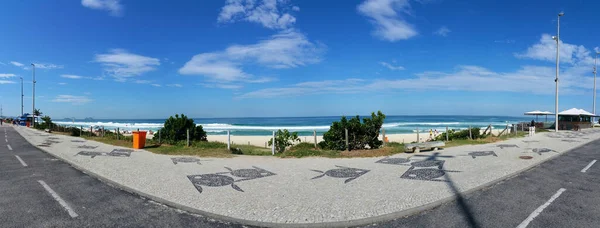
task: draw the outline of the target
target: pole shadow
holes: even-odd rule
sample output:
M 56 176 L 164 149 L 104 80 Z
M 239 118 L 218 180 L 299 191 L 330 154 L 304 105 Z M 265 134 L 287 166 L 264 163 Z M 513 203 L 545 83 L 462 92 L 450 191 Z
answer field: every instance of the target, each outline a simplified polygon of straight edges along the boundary
M 447 173 L 444 177 L 448 186 L 452 191 L 456 197 L 456 201 L 460 210 L 465 218 L 467 223 L 468 223 L 469 227 L 475 228 L 479 228 L 481 227 L 477 221 L 471 209 L 467 203 L 465 199 Z M 427 156 L 427 160 L 438 160 L 437 157 L 455 157 L 453 156 L 442 156 L 437 152 L 430 155 L 432 156 Z M 415 156 L 423 157 L 426 155 L 416 155 Z

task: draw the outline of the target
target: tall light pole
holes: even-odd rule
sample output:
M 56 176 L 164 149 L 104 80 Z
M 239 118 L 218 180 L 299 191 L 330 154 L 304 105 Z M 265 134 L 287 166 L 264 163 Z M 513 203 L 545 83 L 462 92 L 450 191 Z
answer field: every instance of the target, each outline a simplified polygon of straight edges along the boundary
M 35 64 L 32 63 L 32 81 L 33 85 L 32 98 L 32 127 L 35 128 L 35 82 L 36 84 L 35 77 Z
M 600 52 L 596 52 L 595 61 L 593 70 L 594 76 L 594 83 L 593 100 L 593 114 L 596 115 L 596 82 L 597 64 L 597 59 Z M 593 117 L 592 120 L 593 124 L 592 122 L 592 126 L 595 121 L 595 117 Z
M 559 122 L 558 115 L 558 98 L 559 78 L 559 53 L 560 33 L 560 17 L 564 15 L 564 13 L 562 12 L 558 14 L 557 27 L 557 36 L 553 37 L 552 38 L 556 41 L 557 45 L 556 54 L 556 76 L 555 80 L 556 84 L 555 101 L 555 131 L 558 132 L 558 126 Z
M 24 78 L 20 77 L 21 85 L 21 116 L 23 116 L 23 107 L 24 109 L 23 100 L 24 96 L 23 91 L 23 79 Z

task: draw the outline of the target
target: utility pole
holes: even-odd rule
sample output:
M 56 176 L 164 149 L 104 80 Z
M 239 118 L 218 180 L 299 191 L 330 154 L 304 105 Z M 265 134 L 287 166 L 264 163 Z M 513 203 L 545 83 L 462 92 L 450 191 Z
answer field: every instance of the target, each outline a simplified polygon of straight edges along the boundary
M 556 84 L 555 101 L 555 132 L 558 132 L 559 119 L 558 118 L 558 102 L 559 76 L 559 53 L 560 33 L 560 17 L 564 15 L 564 13 L 562 12 L 558 14 L 557 27 L 557 36 L 553 37 L 554 40 L 556 40 L 557 47 L 556 52 L 556 76 L 555 80 Z
M 32 79 L 33 87 L 32 98 L 32 128 L 35 128 L 35 82 L 36 84 L 35 77 L 35 66 L 32 62 Z
M 23 101 L 24 97 L 23 90 L 23 79 L 24 78 L 20 77 L 21 83 L 21 116 L 23 116 L 23 107 L 24 109 Z
M 596 83 L 597 65 L 597 59 L 600 52 L 596 52 L 596 54 L 595 58 L 593 71 L 594 77 L 594 83 L 593 100 L 593 114 L 596 115 Z M 595 123 L 595 117 L 592 117 L 592 123 Z

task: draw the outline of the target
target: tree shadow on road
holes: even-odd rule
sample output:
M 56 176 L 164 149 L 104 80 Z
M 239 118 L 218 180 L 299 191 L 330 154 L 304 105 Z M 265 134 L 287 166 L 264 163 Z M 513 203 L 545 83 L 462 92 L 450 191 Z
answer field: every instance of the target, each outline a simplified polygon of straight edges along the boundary
M 465 199 L 447 173 L 444 177 L 446 182 L 453 193 L 455 195 L 458 206 L 465 218 L 470 227 L 477 228 L 482 227 L 478 223 L 471 209 L 467 203 Z M 445 156 L 447 155 L 442 156 L 437 152 L 429 156 L 428 155 L 426 160 L 439 160 L 436 158 L 441 157 L 447 158 L 455 156 Z M 414 155 L 420 157 L 425 155 Z

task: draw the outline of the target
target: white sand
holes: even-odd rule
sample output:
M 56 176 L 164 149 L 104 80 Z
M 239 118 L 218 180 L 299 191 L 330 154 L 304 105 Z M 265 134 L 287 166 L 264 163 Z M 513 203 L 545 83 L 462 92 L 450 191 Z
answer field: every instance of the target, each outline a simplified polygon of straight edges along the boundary
M 271 136 L 249 136 L 231 135 L 231 140 L 232 144 L 241 144 L 258 146 L 265 147 L 265 145 L 268 145 L 268 141 L 273 137 Z M 417 136 L 416 132 L 411 134 L 392 134 L 386 135 L 388 142 L 409 143 L 417 140 Z M 208 141 L 227 142 L 227 135 L 207 135 Z M 305 142 L 314 143 L 314 136 L 299 136 L 301 142 Z M 420 133 L 419 135 L 420 141 L 425 141 L 429 139 L 429 133 Z M 492 133 L 496 135 L 504 129 L 496 129 Z M 321 135 L 317 135 L 317 143 L 323 140 Z M 380 135 L 379 139 L 381 140 L 382 136 Z

